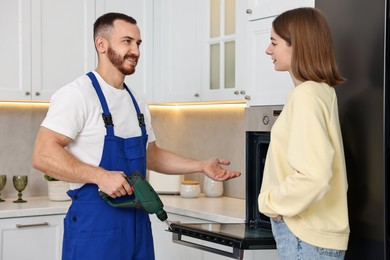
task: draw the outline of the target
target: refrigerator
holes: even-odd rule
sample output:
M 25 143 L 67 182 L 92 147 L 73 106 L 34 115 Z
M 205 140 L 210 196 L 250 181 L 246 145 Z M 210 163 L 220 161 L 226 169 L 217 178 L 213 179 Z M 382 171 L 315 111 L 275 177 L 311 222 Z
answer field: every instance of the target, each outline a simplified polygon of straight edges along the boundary
M 349 216 L 351 233 L 346 259 L 390 259 L 389 220 L 389 168 L 390 126 L 389 95 L 390 88 L 389 53 L 389 37 L 388 20 L 389 12 L 386 0 L 316 0 L 316 7 L 325 14 L 332 32 L 337 61 L 342 74 L 348 78 L 348 82 L 335 88 L 338 96 L 340 118 L 345 152 L 349 187 L 348 192 Z

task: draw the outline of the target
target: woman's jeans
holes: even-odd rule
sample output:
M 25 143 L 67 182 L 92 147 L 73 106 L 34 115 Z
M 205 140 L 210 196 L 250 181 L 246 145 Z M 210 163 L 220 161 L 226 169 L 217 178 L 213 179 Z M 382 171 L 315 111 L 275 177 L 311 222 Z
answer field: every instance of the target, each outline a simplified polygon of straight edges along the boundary
M 344 259 L 345 251 L 341 250 L 322 248 L 309 244 L 304 242 L 298 238 L 290 231 L 288 227 L 283 220 L 275 221 L 271 219 L 272 230 L 274 237 L 276 241 L 277 249 L 280 260 L 340 260 Z

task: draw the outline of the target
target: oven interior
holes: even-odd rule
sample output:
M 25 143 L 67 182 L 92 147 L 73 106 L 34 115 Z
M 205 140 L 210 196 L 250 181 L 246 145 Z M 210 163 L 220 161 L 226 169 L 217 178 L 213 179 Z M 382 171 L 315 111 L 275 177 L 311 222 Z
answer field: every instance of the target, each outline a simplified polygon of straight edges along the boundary
M 247 131 L 246 134 L 246 222 L 250 227 L 259 228 L 271 229 L 271 226 L 269 218 L 261 213 L 259 211 L 257 200 L 260 190 L 262 181 L 264 166 L 270 140 L 270 132 L 251 132 Z

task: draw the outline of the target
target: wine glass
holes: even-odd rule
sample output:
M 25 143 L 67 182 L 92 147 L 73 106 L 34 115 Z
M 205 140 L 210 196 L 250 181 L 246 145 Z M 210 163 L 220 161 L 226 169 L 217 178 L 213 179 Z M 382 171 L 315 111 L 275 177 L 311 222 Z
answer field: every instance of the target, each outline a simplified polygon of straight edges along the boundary
M 1 192 L 2 190 L 5 186 L 7 180 L 7 176 L 5 175 L 0 175 L 0 195 L 1 197 Z M 6 200 L 0 198 L 0 202 L 4 202 Z
M 22 199 L 22 191 L 26 188 L 28 181 L 28 177 L 25 175 L 16 175 L 18 176 L 13 176 L 13 183 L 14 187 L 18 192 L 18 199 L 12 202 L 17 203 L 24 203 L 28 201 Z

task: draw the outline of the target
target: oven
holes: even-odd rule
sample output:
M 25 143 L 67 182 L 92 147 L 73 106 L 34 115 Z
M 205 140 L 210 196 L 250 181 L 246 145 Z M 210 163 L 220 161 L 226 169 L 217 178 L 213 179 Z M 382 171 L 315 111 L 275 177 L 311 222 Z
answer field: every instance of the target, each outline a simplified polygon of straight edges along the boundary
M 171 229 L 173 242 L 236 259 L 243 259 L 244 251 L 247 250 L 272 249 L 276 249 L 276 244 L 272 235 L 271 227 L 269 218 L 259 212 L 257 200 L 261 185 L 265 160 L 270 140 L 270 131 L 273 124 L 282 110 L 282 106 L 258 106 L 245 108 L 246 160 L 246 202 L 245 223 L 171 223 Z M 225 247 L 212 246 L 217 244 Z M 204 244 L 202 241 L 208 241 Z M 228 248 L 232 250 L 224 250 Z M 185 239 L 188 237 L 192 239 Z

